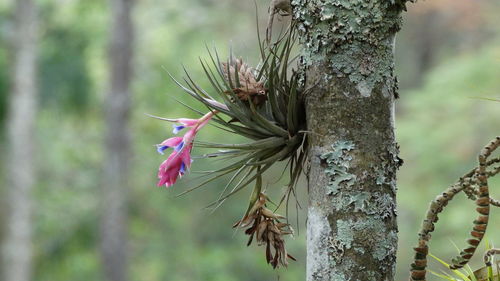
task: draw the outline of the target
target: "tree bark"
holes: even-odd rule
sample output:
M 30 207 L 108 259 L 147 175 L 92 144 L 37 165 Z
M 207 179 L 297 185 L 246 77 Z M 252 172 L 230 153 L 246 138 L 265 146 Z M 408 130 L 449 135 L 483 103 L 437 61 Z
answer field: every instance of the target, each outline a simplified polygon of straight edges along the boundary
M 111 15 L 112 21 L 110 33 L 109 52 L 109 62 L 110 72 L 109 91 L 106 98 L 105 106 L 107 134 L 105 143 L 106 155 L 103 178 L 102 199 L 101 246 L 100 246 L 105 275 L 108 280 L 115 281 L 122 281 L 127 280 L 127 205 L 128 189 L 127 182 L 129 170 L 130 150 L 130 134 L 128 126 L 131 96 L 130 89 L 130 82 L 132 74 L 133 30 L 131 15 L 133 0 L 110 0 Z
M 32 245 L 32 201 L 31 194 L 35 182 L 34 153 L 35 137 L 34 126 L 37 109 L 36 69 L 37 29 L 36 7 L 32 0 L 17 0 L 15 10 L 15 30 L 13 36 L 11 90 L 9 104 L 9 111 L 7 132 L 8 146 L 9 147 L 6 159 L 7 173 L 7 192 L 5 201 L 7 206 L 6 229 L 2 254 L 3 258 L 2 269 L 3 280 L 14 281 L 27 281 L 31 279 L 33 250 Z
M 394 101 L 397 94 L 397 83 L 394 73 L 394 49 L 395 35 L 401 24 L 401 14 L 405 3 L 386 0 L 293 0 L 294 17 L 298 24 L 301 42 L 304 48 L 301 58 L 302 72 L 307 93 L 305 97 L 308 130 L 310 134 L 309 198 L 307 228 L 307 280 L 347 281 L 352 280 L 394 280 L 397 242 L 396 201 L 396 171 L 401 162 L 398 156 L 398 147 L 394 138 Z

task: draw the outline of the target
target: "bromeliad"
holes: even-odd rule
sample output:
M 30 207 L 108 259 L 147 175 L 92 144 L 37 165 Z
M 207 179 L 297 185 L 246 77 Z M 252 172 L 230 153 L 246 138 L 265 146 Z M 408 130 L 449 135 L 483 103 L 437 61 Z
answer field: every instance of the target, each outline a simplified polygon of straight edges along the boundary
M 199 130 L 204 127 L 217 112 L 215 111 L 211 111 L 199 119 L 188 119 L 184 118 L 174 119 L 165 119 L 165 120 L 178 123 L 173 125 L 173 133 L 176 134 L 183 129 L 187 127 L 190 128 L 183 137 L 173 137 L 168 139 L 157 145 L 157 151 L 163 155 L 165 150 L 172 147 L 173 151 L 167 159 L 160 165 L 158 173 L 159 182 L 157 184 L 159 187 L 164 185 L 167 187 L 171 186 L 176 183 L 177 178 L 182 176 L 190 167 L 192 161 L 191 154 L 194 139 Z
M 211 203 L 209 207 L 217 208 L 229 197 L 255 183 L 249 203 L 249 208 L 244 217 L 235 227 L 244 227 L 252 240 L 254 236 L 259 244 L 266 246 L 266 261 L 274 267 L 287 266 L 289 258 L 294 259 L 286 251 L 284 237 L 292 232 L 284 217 L 279 217 L 265 207 L 262 177 L 275 163 L 282 161 L 287 162 L 285 166 L 290 175 L 286 190 L 276 206 L 276 210 L 288 202 L 296 194 L 295 189 L 307 158 L 307 131 L 302 97 L 308 92 L 299 85 L 300 77 L 293 67 L 293 44 L 296 38 L 295 29 L 293 25 L 270 46 L 259 39 L 262 60 L 255 69 L 240 58 L 236 58 L 231 53 L 227 61 L 221 61 L 218 52 L 208 50 L 209 60 L 200 59 L 201 66 L 213 90 L 204 89 L 190 76 L 186 69 L 184 83 L 180 83 L 171 75 L 172 80 L 189 95 L 211 111 L 198 119 L 169 119 L 152 116 L 158 119 L 174 123 L 172 132 L 176 134 L 186 129 L 184 136 L 172 137 L 157 145 L 158 152 L 162 154 L 169 148 L 173 148 L 172 152 L 160 166 L 158 174 L 159 179 L 158 186 L 171 186 L 190 169 L 192 145 L 202 148 L 216 149 L 216 151 L 198 156 L 202 158 L 215 158 L 227 160 L 228 164 L 204 173 L 207 179 L 183 191 L 179 195 L 185 194 L 227 175 L 232 176 L 221 190 L 217 200 Z M 244 143 L 218 143 L 194 141 L 197 134 L 209 121 L 227 133 L 240 136 L 251 141 Z M 204 113 L 185 105 L 196 113 Z

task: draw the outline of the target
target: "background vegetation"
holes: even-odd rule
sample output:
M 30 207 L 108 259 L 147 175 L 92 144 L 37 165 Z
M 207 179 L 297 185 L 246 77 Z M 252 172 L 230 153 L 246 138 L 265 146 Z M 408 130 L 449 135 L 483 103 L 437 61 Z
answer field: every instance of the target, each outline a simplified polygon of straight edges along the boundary
M 304 209 L 298 211 L 297 238 L 288 241 L 290 251 L 298 260 L 285 269 L 274 271 L 265 262 L 263 250 L 254 245 L 246 249 L 246 236 L 231 229 L 231 225 L 240 218 L 246 207 L 239 203 L 249 197 L 250 189 L 238 194 L 213 213 L 204 207 L 218 196 L 224 179 L 180 198 L 174 196 L 195 183 L 199 174 L 193 173 L 168 190 L 156 187 L 156 170 L 164 157 L 156 153 L 154 145 L 171 135 L 171 125 L 148 118 L 143 113 L 172 117 L 195 117 L 173 99 L 193 104 L 168 78 L 165 68 L 176 77 L 182 76 L 181 64 L 187 65 L 194 77 L 204 78 L 197 56 L 206 56 L 205 44 L 214 44 L 224 52 L 230 44 L 235 52 L 255 65 L 259 61 L 255 25 L 255 8 L 252 1 L 207 0 L 137 0 L 134 16 L 136 35 L 134 66 L 132 130 L 133 134 L 133 167 L 130 176 L 130 280 L 158 280 L 180 281 L 193 280 L 221 281 L 240 280 L 303 280 L 305 273 L 305 224 Z M 500 3 L 496 0 L 432 0 L 411 5 L 397 43 L 397 68 L 400 79 L 400 99 L 397 103 L 397 135 L 404 164 L 399 172 L 398 193 L 400 235 L 397 279 L 405 281 L 417 232 L 429 201 L 466 171 L 475 165 L 476 155 L 481 147 L 500 132 L 500 103 L 470 98 L 475 97 L 500 98 L 500 28 L 497 17 L 500 12 Z M 102 106 L 107 76 L 106 47 L 110 14 L 105 0 L 40 0 L 41 38 L 39 48 L 39 70 L 40 110 L 37 121 L 36 156 L 39 178 L 35 192 L 35 281 L 104 280 L 98 252 L 98 225 L 104 130 Z M 474 216 L 472 203 L 460 199 L 454 200 L 439 222 L 431 244 L 432 253 L 447 260 L 457 252 L 451 241 L 462 247 Z M 13 0 L 0 2 L 0 116 L 1 158 L 4 153 L 4 135 L 9 69 L 8 45 L 11 32 Z M 264 179 L 273 194 L 280 194 L 283 185 L 274 181 L 281 171 L 275 170 Z M 201 132 L 200 140 L 229 139 L 214 127 Z M 194 162 L 193 171 L 209 169 L 218 162 L 202 160 Z M 264 27 L 268 1 L 259 0 L 260 27 Z M 500 232 L 500 223 L 490 230 L 489 241 L 500 246 L 500 237 L 491 234 Z M 304 184 L 299 199 L 303 206 L 307 205 L 306 188 Z M 499 211 L 494 209 L 492 220 L 498 222 Z M 296 215 L 293 207 L 290 215 L 293 221 Z M 439 264 L 433 264 L 430 269 L 439 270 Z M 8 163 L 2 160 L 2 172 Z M 500 185 L 498 178 L 491 186 Z M 462 209 L 467 203 L 472 208 Z M 0 195 L 7 187 L 2 185 Z

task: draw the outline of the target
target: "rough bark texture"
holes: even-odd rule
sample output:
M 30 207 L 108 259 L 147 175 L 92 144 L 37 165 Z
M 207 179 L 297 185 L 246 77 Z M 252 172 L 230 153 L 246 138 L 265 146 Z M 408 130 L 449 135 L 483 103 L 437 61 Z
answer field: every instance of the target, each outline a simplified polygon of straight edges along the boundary
M 27 281 L 31 279 L 32 269 L 32 204 L 31 194 L 35 181 L 34 159 L 33 155 L 35 142 L 34 125 L 37 108 L 36 72 L 37 21 L 35 4 L 30 0 L 16 0 L 14 42 L 12 50 L 11 88 L 7 134 L 9 148 L 6 160 L 7 166 L 7 197 L 5 201 L 7 205 L 6 228 L 3 250 L 2 275 L 4 281 Z
M 105 108 L 107 133 L 106 140 L 106 156 L 104 170 L 102 196 L 101 247 L 101 254 L 107 280 L 116 281 L 122 281 L 127 280 L 127 202 L 128 189 L 127 182 L 129 169 L 130 147 L 130 135 L 128 124 L 130 105 L 130 83 L 132 72 L 132 50 L 133 34 L 131 18 L 131 11 L 134 0 L 110 0 L 112 21 L 109 46 L 110 88 L 106 100 Z
M 304 49 L 302 59 L 305 87 L 311 89 L 305 97 L 308 129 L 311 133 L 310 144 L 309 199 L 307 229 L 307 280 L 347 281 L 352 280 L 394 280 L 397 243 L 396 202 L 396 170 L 400 164 L 397 145 L 394 138 L 394 101 L 397 89 L 397 83 L 394 73 L 394 41 L 396 33 L 400 28 L 403 3 L 384 0 L 293 0 L 292 4 Z

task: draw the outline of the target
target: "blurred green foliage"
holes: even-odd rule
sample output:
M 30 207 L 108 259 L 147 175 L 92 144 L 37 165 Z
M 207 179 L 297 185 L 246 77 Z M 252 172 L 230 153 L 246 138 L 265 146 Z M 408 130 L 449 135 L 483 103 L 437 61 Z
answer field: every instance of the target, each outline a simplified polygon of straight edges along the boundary
M 500 49 L 497 44 L 487 45 L 474 53 L 457 55 L 454 59 L 445 61 L 428 73 L 424 86 L 416 90 L 406 91 L 403 95 L 396 124 L 398 140 L 401 146 L 401 157 L 406 161 L 399 174 L 398 195 L 400 230 L 400 250 L 398 254 L 398 270 L 406 270 L 402 266 L 408 266 L 412 253 L 410 246 L 415 246 L 417 239 L 416 234 L 424 217 L 428 205 L 431 200 L 465 173 L 476 165 L 478 153 L 484 145 L 500 133 L 499 105 L 495 102 L 476 99 L 473 97 L 497 97 L 500 92 L 500 67 Z M 449 260 L 458 253 L 452 242 L 461 247 L 465 246 L 465 239 L 472 228 L 472 222 L 475 217 L 475 204 L 461 195 L 454 199 L 441 215 L 430 243 L 430 252 Z M 498 220 L 493 219 L 487 233 L 491 242 L 496 245 L 500 242 L 495 234 L 500 231 Z M 500 183 L 499 177 L 490 180 L 493 196 L 497 196 L 496 188 Z M 472 268 L 481 267 L 481 253 L 473 261 Z M 500 214 L 499 210 L 493 208 L 492 219 Z M 434 276 L 427 280 L 436 280 Z M 441 268 L 436 263 L 434 268 Z
M 0 128 L 3 128 L 4 120 L 6 116 L 7 101 L 8 81 L 8 67 L 7 54 L 8 48 L 7 37 L 6 33 L 7 15 L 7 10 L 0 8 L 0 46 L 5 46 L 2 48 L 0 48 L 0 106 Z
M 75 32 L 66 27 L 53 27 L 46 30 L 46 36 L 53 39 L 42 42 L 40 61 L 40 68 L 44 70 L 39 76 L 40 80 L 39 87 L 41 97 L 42 106 L 50 105 L 53 106 L 64 106 L 70 112 L 84 112 L 88 106 L 89 100 L 90 81 L 86 67 L 85 57 L 81 55 L 89 43 L 89 34 Z M 63 48 L 64 52 L 59 51 Z
M 174 196 L 199 180 L 197 171 L 210 169 L 219 162 L 211 160 L 196 160 L 191 174 L 169 190 L 155 187 L 157 167 L 165 157 L 156 153 L 154 145 L 171 135 L 170 124 L 147 118 L 143 112 L 168 117 L 197 117 L 175 102 L 175 98 L 198 107 L 168 79 L 164 69 L 181 78 L 181 64 L 185 64 L 194 77 L 204 77 L 197 58 L 206 55 L 205 44 L 218 46 L 224 53 L 231 44 L 237 54 L 254 64 L 258 62 L 253 1 L 221 1 L 205 0 L 173 1 L 143 0 L 137 2 L 134 18 L 136 24 L 134 98 L 131 123 L 133 135 L 133 168 L 130 175 L 130 280 L 163 280 L 176 281 L 197 280 L 220 281 L 305 280 L 305 209 L 299 210 L 298 237 L 288 240 L 289 252 L 299 260 L 290 264 L 288 269 L 273 270 L 265 264 L 264 249 L 256 246 L 246 247 L 246 238 L 240 231 L 234 232 L 231 226 L 245 211 L 243 204 L 251 190 L 241 192 L 213 213 L 203 207 L 217 198 L 225 180 L 220 180 L 200 190 L 179 198 Z M 60 1 L 42 0 L 40 4 L 42 30 L 39 54 L 40 113 L 37 122 L 37 158 L 39 178 L 34 197 L 36 201 L 35 224 L 35 281 L 103 280 L 98 251 L 99 197 L 104 127 L 102 101 L 106 89 L 107 67 L 106 39 L 109 17 L 105 1 L 91 0 L 74 0 Z M 500 50 L 497 30 L 489 40 L 469 48 L 441 50 L 433 63 L 434 67 L 424 75 L 423 83 L 412 88 L 402 88 L 397 110 L 397 134 L 405 164 L 399 172 L 399 208 L 400 234 L 397 281 L 406 279 L 416 233 L 430 200 L 474 165 L 477 153 L 500 129 L 499 104 L 470 97 L 498 97 L 500 93 Z M 461 246 L 474 218 L 473 205 L 462 197 L 453 201 L 441 217 L 431 244 L 431 251 L 441 257 L 451 257 L 456 251 L 450 240 Z M 5 115 L 9 71 L 7 48 L 0 48 L 0 121 Z M 4 46 L 8 39 L 10 5 L 0 4 L 0 41 Z M 281 171 L 275 170 L 264 179 L 271 193 L 278 197 L 287 179 L 274 184 Z M 212 128 L 200 132 L 200 140 L 219 140 L 224 133 Z M 398 48 L 398 57 L 417 58 L 418 48 Z M 265 26 L 266 1 L 258 1 L 261 27 Z M 418 26 L 404 26 L 401 37 L 404 41 Z M 298 197 L 302 206 L 307 206 L 305 184 Z M 402 85 L 410 85 L 411 75 L 403 75 Z M 289 217 L 294 221 L 297 211 L 292 203 Z M 242 141 L 224 134 L 224 141 Z M 496 225 L 489 233 L 499 233 L 500 225 Z M 402 71 L 412 60 L 403 60 Z M 500 238 L 490 237 L 490 241 L 500 243 Z M 498 179 L 492 183 L 494 187 L 500 184 Z M 491 216 L 500 215 L 496 209 Z

